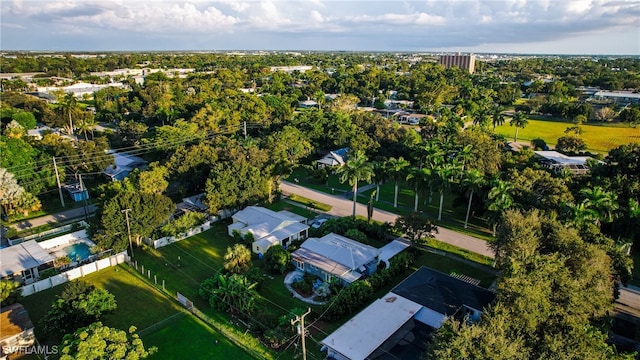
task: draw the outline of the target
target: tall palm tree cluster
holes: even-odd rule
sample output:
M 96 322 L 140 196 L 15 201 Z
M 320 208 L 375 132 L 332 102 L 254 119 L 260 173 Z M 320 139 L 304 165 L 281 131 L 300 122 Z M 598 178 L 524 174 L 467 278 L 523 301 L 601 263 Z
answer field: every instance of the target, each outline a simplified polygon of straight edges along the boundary
M 394 185 L 393 207 L 397 209 L 400 184 L 407 183 L 413 191 L 414 196 L 413 211 L 418 212 L 421 198 L 425 200 L 423 204 L 432 203 L 434 193 L 439 195 L 439 202 L 437 220 L 442 221 L 443 207 L 446 195 L 452 192 L 455 187 L 468 198 L 464 227 L 468 227 L 474 197 L 490 183 L 482 172 L 469 166 L 474 160 L 473 145 L 460 146 L 444 145 L 434 140 L 424 142 L 415 149 L 414 164 L 402 157 L 392 157 L 378 161 L 371 162 L 361 150 L 351 154 L 345 164 L 337 170 L 341 182 L 347 182 L 352 186 L 353 198 L 353 216 L 356 215 L 358 188 L 359 182 L 370 182 L 376 185 L 375 201 L 379 201 L 380 185 L 388 181 L 392 181 Z M 507 184 L 499 181 L 493 181 L 494 186 L 489 195 L 489 210 L 497 217 L 504 210 L 508 209 L 513 204 Z

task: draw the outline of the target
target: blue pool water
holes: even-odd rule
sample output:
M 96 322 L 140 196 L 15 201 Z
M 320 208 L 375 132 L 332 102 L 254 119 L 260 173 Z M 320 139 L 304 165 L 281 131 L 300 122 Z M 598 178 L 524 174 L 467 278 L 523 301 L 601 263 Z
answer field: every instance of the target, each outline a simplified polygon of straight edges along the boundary
M 84 260 L 88 258 L 92 255 L 90 249 L 88 245 L 84 243 L 78 243 L 62 248 L 72 261 L 80 261 Z

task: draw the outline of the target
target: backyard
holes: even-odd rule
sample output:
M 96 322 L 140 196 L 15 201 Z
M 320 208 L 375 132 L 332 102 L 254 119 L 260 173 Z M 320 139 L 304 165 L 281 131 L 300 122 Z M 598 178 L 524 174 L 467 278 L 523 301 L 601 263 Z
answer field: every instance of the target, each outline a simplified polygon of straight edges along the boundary
M 199 344 L 209 342 L 213 343 L 219 339 L 215 354 L 200 352 L 195 348 L 190 350 L 192 359 L 211 359 L 248 358 L 247 354 L 202 322 L 187 314 L 182 315 L 183 308 L 177 303 L 139 278 L 128 265 L 120 265 L 91 274 L 81 279 L 100 288 L 106 289 L 115 296 L 118 306 L 115 312 L 106 316 L 103 322 L 109 326 L 126 330 L 132 325 L 136 326 L 147 347 L 154 346 L 159 346 L 159 354 L 153 358 L 174 358 L 164 356 L 165 352 L 176 351 L 175 347 L 185 351 L 193 343 Z M 36 334 L 41 344 L 56 345 L 60 343 L 61 338 L 47 338 L 38 332 L 38 321 L 45 315 L 56 296 L 62 292 L 64 284 L 26 297 L 21 300 L 29 312 L 30 316 L 36 327 Z M 160 344 L 166 333 L 174 334 L 174 345 L 169 346 Z M 194 338 L 180 336 L 176 334 L 193 334 Z M 168 321 L 174 318 L 178 318 L 178 322 Z

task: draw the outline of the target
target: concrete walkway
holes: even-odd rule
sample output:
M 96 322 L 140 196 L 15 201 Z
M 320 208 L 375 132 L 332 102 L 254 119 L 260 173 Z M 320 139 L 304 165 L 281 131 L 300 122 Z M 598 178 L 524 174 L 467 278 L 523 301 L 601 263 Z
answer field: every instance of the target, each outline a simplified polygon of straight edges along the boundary
M 300 300 L 313 305 L 325 305 L 326 301 L 321 302 L 313 300 L 315 293 L 309 297 L 306 298 L 301 296 L 296 290 L 291 287 L 291 284 L 297 281 L 303 279 L 304 273 L 298 270 L 289 272 L 285 277 L 284 283 L 287 288 L 291 293 L 292 295 Z
M 52 224 L 68 222 L 76 219 L 81 221 L 85 215 L 85 211 L 84 207 L 80 207 L 53 214 L 31 219 L 21 221 L 8 225 L 19 231 L 21 231 L 47 224 Z M 87 210 L 89 215 L 95 214 L 96 209 L 95 205 L 88 205 Z
M 282 181 L 280 187 L 283 194 L 296 194 L 315 201 L 327 204 L 332 206 L 331 210 L 326 213 L 333 215 L 342 217 L 353 215 L 353 204 L 352 200 L 348 200 L 341 196 L 331 195 L 299 185 L 290 182 Z M 438 234 L 434 237 L 438 240 L 479 254 L 493 258 L 495 254 L 486 241 L 464 234 L 459 233 L 442 227 L 438 227 Z M 399 215 L 387 211 L 374 208 L 373 214 L 372 218 L 377 221 L 394 224 Z M 367 206 L 358 202 L 356 205 L 356 214 L 366 218 L 367 214 Z

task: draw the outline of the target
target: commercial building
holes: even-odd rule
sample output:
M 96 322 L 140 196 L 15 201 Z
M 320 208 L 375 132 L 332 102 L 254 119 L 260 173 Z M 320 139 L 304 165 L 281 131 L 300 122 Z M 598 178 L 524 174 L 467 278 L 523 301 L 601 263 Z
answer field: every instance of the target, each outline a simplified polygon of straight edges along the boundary
M 462 55 L 458 53 L 454 55 L 440 55 L 440 64 L 446 68 L 450 68 L 456 66 L 462 70 L 466 70 L 473 74 L 475 70 L 475 54 Z

